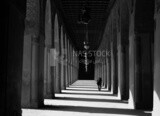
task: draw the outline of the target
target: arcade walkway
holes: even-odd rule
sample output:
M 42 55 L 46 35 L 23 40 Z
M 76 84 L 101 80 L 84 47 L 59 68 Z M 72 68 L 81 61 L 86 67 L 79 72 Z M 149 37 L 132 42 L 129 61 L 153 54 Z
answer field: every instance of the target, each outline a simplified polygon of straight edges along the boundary
M 62 90 L 62 93 L 55 94 L 55 99 L 45 99 L 44 101 L 45 107 L 41 109 L 23 109 L 22 112 L 23 110 L 22 116 L 152 116 L 152 114 L 151 113 L 138 110 L 133 110 L 128 103 L 129 102 L 121 101 L 119 97 L 113 95 L 105 89 L 103 87 L 102 91 L 98 91 L 97 89 L 96 82 L 93 80 L 78 80 L 70 86 L 65 90 Z

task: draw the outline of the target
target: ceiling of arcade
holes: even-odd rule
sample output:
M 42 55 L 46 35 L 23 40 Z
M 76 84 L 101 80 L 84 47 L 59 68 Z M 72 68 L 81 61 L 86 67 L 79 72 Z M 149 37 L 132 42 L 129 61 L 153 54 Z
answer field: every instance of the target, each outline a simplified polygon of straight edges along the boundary
M 67 31 L 68 30 L 70 38 L 71 38 L 74 43 L 75 43 L 78 50 L 83 50 L 84 48 L 84 42 L 86 39 L 87 38 L 90 51 L 91 50 L 96 50 L 98 47 L 101 41 L 101 36 L 103 32 L 105 25 L 105 24 L 107 17 L 107 12 L 108 14 L 112 4 L 113 3 L 111 2 L 115 0 L 55 0 L 56 5 L 59 7 L 60 11 L 62 14 Z M 88 29 L 88 34 L 86 33 L 87 31 Z M 85 36 L 88 35 L 88 37 Z

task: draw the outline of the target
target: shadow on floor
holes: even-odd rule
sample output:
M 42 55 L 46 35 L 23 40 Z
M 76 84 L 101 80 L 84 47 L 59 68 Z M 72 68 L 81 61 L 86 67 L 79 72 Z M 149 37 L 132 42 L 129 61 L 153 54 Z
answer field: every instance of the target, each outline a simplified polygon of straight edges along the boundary
M 79 112 L 84 112 L 93 113 L 97 113 L 102 114 L 100 113 L 105 114 L 117 114 L 124 115 L 139 116 L 152 116 L 152 114 L 150 113 L 146 113 L 143 111 L 138 110 L 126 109 L 122 109 L 106 108 L 96 108 L 88 107 L 72 106 L 46 106 L 43 108 L 38 110 L 49 110 L 64 111 Z
M 99 87 L 91 86 L 70 86 L 67 88 L 81 88 L 84 89 L 82 88 L 93 89 L 97 89 Z M 106 88 L 102 88 L 102 89 L 106 89 L 107 90 Z
M 117 96 L 113 94 L 106 94 L 108 93 L 104 94 L 102 94 L 98 93 L 100 94 L 88 93 L 78 93 L 66 92 L 65 91 L 61 93 L 66 94 L 68 94 L 75 95 L 73 94 L 78 95 L 91 95 L 104 96 Z
M 68 88 L 65 90 L 72 90 L 76 91 L 74 90 L 79 91 L 98 91 L 98 88 L 97 90 L 85 89 L 72 89 Z M 107 90 L 100 90 L 103 92 L 110 92 Z
M 82 98 L 73 98 L 67 97 L 63 98 L 55 97 L 55 99 L 64 100 L 66 100 L 73 101 L 71 100 L 76 101 L 81 101 L 94 102 L 105 102 L 118 103 L 128 104 L 128 102 L 127 101 L 115 100 L 108 100 L 100 99 L 96 99 Z

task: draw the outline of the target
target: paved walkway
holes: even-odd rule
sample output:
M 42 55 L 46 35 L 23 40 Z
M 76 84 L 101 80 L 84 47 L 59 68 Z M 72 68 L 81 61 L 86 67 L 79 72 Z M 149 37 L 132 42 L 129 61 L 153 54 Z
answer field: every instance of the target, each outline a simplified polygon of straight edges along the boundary
M 46 99 L 44 100 L 45 108 L 39 109 L 23 109 L 23 116 L 152 116 L 152 114 L 147 112 L 140 111 L 130 108 L 127 102 L 123 102 L 116 96 L 114 96 L 109 92 L 106 89 L 102 88 L 102 91 L 98 91 L 96 84 L 96 81 L 92 80 L 78 80 L 65 90 L 62 90 L 62 93 L 58 94 L 55 94 L 56 98 L 54 99 Z

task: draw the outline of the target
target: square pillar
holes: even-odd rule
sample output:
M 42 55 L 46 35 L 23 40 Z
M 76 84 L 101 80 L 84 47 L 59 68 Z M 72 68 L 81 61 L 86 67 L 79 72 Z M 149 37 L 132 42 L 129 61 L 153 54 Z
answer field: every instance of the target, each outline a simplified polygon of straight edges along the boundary
M 111 61 L 110 56 L 107 56 L 107 88 L 110 92 L 111 90 Z
M 153 39 L 150 33 L 143 33 L 141 34 L 137 34 L 135 38 L 135 108 L 138 109 L 152 110 L 153 103 L 153 81 L 152 68 L 151 51 L 151 39 Z

